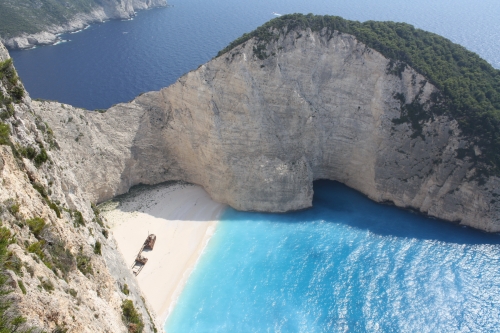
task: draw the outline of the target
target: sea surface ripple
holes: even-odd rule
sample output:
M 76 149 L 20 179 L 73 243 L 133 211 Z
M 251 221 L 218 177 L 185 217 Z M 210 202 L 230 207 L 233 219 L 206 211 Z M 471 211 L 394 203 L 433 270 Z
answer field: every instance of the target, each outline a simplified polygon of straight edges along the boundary
M 323 181 L 315 183 L 314 208 L 289 214 L 243 213 L 228 209 L 165 325 L 168 333 L 207 332 L 500 332 L 500 240 L 498 235 L 490 235 L 417 215 L 392 207 L 375 204 L 356 192 L 336 183 Z M 82 32 L 60 36 L 68 42 L 26 51 L 11 51 L 16 67 L 31 97 L 56 100 L 89 109 L 106 108 L 116 103 L 129 101 L 142 92 L 160 89 L 173 83 L 182 75 L 209 60 L 234 39 L 273 18 L 273 12 L 284 14 L 297 12 L 336 15 L 353 20 L 387 20 L 410 23 L 417 27 L 440 34 L 482 56 L 496 68 L 500 68 L 500 0 L 440 0 L 398 1 L 342 0 L 271 0 L 240 1 L 228 0 L 169 0 L 171 7 L 139 12 L 132 21 L 112 21 L 90 27 Z
M 499 332 L 500 323 L 500 236 L 488 234 L 408 212 L 394 207 L 374 203 L 359 193 L 341 184 L 329 181 L 315 182 L 314 208 L 298 212 L 283 214 L 246 213 L 228 209 L 223 216 L 216 232 L 186 286 L 173 312 L 167 320 L 165 327 L 168 333 L 185 332 L 435 332 Z

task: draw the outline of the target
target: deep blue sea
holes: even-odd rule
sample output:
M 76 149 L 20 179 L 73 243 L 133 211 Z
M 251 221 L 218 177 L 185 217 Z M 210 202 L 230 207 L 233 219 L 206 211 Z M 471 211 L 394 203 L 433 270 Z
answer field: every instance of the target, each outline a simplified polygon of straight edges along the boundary
M 424 217 L 392 207 L 375 204 L 358 193 L 334 182 L 315 182 L 314 208 L 289 214 L 242 213 L 228 208 L 165 326 L 169 333 L 220 332 L 500 332 L 500 237 Z M 494 66 L 500 68 L 500 1 L 496 0 L 349 0 L 263 0 L 245 1 L 223 0 L 170 0 L 171 7 L 140 12 L 132 21 L 112 21 L 90 27 L 83 32 L 61 36 L 67 43 L 12 53 L 16 66 L 25 85 L 33 98 L 53 99 L 90 109 L 107 108 L 113 104 L 130 100 L 142 92 L 159 89 L 172 83 L 182 75 L 209 60 L 234 39 L 273 18 L 272 11 L 283 14 L 296 12 L 337 15 L 354 20 L 383 20 L 402 21 L 442 35 L 479 54 Z
M 56 100 L 89 109 L 107 108 L 116 103 L 129 101 L 142 92 L 160 89 L 173 83 L 183 74 L 208 61 L 232 41 L 246 32 L 251 31 L 274 17 L 273 12 L 284 14 L 293 12 L 337 15 L 354 20 L 389 20 L 410 23 L 420 28 L 440 34 L 479 54 L 494 66 L 500 69 L 500 0 L 494 0 L 309 0 L 259 0 L 247 1 L 225 0 L 168 0 L 173 7 L 139 12 L 133 21 L 112 21 L 93 26 L 81 33 L 62 35 L 62 39 L 71 41 L 54 46 L 40 47 L 33 50 L 12 52 L 15 64 L 26 87 L 32 97 Z
M 500 332 L 500 237 L 414 214 L 395 207 L 376 204 L 359 193 L 339 183 L 328 181 L 317 181 L 314 185 L 314 208 L 294 213 L 280 214 L 243 213 L 230 209 L 226 210 L 216 231 L 165 326 L 167 333 L 208 332 L 417 332 Z

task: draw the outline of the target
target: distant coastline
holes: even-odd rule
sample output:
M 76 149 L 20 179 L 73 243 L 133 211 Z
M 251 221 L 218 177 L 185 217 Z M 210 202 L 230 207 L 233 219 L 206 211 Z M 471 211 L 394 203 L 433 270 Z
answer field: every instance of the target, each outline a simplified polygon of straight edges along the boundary
M 55 45 L 64 41 L 59 36 L 66 33 L 74 33 L 79 32 L 87 28 L 92 24 L 101 23 L 114 19 L 125 20 L 131 20 L 137 13 L 137 11 L 160 7 L 168 7 L 167 0 L 150 0 L 152 1 L 143 0 L 143 2 L 137 1 L 127 6 L 119 6 L 118 3 L 116 8 L 106 8 L 99 6 L 95 8 L 89 13 L 78 13 L 68 21 L 64 23 L 45 26 L 41 31 L 33 33 L 20 32 L 12 37 L 8 37 L 0 36 L 0 40 L 9 50 L 24 49 L 30 49 L 37 46 L 50 45 Z

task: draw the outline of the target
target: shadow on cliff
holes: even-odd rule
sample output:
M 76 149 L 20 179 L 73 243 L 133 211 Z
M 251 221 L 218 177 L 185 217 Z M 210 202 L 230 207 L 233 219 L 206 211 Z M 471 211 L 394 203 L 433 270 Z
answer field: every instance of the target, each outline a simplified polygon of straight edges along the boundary
M 367 231 L 373 234 L 385 237 L 395 237 L 413 239 L 439 241 L 437 242 L 460 244 L 485 244 L 500 245 L 500 235 L 487 233 L 441 220 L 427 217 L 418 213 L 392 206 L 376 203 L 360 193 L 338 182 L 326 180 L 314 181 L 314 191 L 313 208 L 300 211 L 281 214 L 246 212 L 239 212 L 229 207 L 228 214 L 223 214 L 222 219 L 235 223 L 248 220 L 263 221 L 269 220 L 275 223 L 298 223 L 322 221 Z M 172 181 L 154 185 L 141 185 L 135 186 L 126 194 L 117 197 L 116 199 L 132 198 L 145 192 L 152 193 L 173 185 L 181 186 L 192 186 L 192 184 L 176 181 Z M 196 201 L 190 206 L 180 207 L 175 219 L 201 222 L 211 220 L 211 213 L 204 214 L 203 209 L 193 216 L 185 211 L 196 207 Z M 145 209 L 149 205 L 161 204 L 161 199 L 157 203 L 150 201 L 136 202 L 133 206 L 119 207 L 121 211 L 131 212 Z M 148 214 L 158 217 L 153 210 L 148 210 Z
M 431 240 L 445 243 L 464 244 L 495 244 L 500 245 L 500 234 L 491 234 L 445 221 L 427 217 L 423 215 L 389 205 L 385 205 L 374 202 L 362 194 L 338 182 L 326 180 L 314 181 L 314 191 L 313 208 L 307 210 L 281 214 L 283 218 L 276 218 L 273 214 L 251 213 L 236 213 L 233 209 L 229 219 L 235 222 L 252 219 L 266 220 L 266 216 L 275 223 L 297 223 L 309 221 L 323 221 L 338 224 L 342 227 L 349 227 L 364 230 L 376 235 L 387 237 L 394 237 L 423 240 Z
M 222 209 L 221 205 L 211 200 L 206 192 L 201 193 L 198 189 L 196 192 L 189 192 L 192 196 L 186 196 L 186 192 L 181 191 L 186 188 L 198 187 L 202 190 L 201 186 L 181 181 L 168 181 L 153 185 L 147 185 L 141 184 L 131 187 L 127 193 L 115 197 L 112 202 L 119 203 L 117 207 L 111 207 L 125 213 L 142 212 L 157 218 L 166 218 L 165 212 L 169 215 L 167 219 L 185 221 L 197 221 L 201 222 L 212 221 L 214 213 Z M 170 194 L 174 187 L 176 189 L 183 200 L 177 202 L 173 205 L 169 202 L 172 198 Z M 168 206 L 166 212 L 162 208 Z M 111 208 L 101 208 L 106 210 Z

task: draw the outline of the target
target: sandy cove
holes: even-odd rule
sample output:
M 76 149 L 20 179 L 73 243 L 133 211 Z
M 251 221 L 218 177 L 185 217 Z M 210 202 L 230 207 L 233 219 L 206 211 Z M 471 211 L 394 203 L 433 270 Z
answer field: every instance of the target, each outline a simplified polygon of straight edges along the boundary
M 144 251 L 142 255 L 148 258 L 148 262 L 137 277 L 138 283 L 148 302 L 152 307 L 163 324 L 171 311 L 197 261 L 215 230 L 217 221 L 226 206 L 212 200 L 208 194 L 200 186 L 187 184 L 163 184 L 161 185 L 135 188 L 128 194 L 114 199 L 104 204 L 101 209 L 110 227 L 119 249 L 124 257 L 127 264 L 131 267 L 149 232 L 157 236 L 156 243 L 153 251 Z

